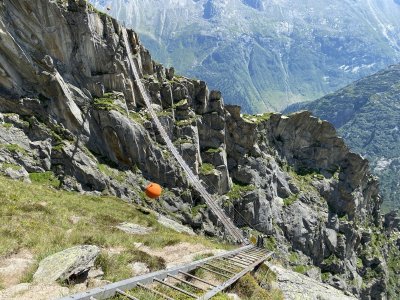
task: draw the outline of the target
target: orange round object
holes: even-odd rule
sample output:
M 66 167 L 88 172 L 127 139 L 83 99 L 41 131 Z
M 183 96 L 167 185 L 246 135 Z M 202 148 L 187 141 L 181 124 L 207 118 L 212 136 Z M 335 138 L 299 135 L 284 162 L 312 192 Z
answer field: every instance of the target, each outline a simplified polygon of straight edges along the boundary
M 151 183 L 146 187 L 145 191 L 146 195 L 151 198 L 157 198 L 161 195 L 162 191 L 162 190 L 161 186 L 155 183 Z

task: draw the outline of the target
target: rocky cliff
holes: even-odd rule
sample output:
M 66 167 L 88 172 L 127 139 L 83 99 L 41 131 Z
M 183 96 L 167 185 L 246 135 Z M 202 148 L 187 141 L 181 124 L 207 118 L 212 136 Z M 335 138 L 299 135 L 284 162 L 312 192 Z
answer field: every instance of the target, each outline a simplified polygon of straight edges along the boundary
M 239 227 L 249 231 L 253 229 L 269 235 L 266 246 L 277 253 L 300 271 L 364 299 L 385 299 L 388 276 L 385 258 L 385 241 L 381 238 L 380 199 L 377 180 L 369 172 L 368 161 L 349 151 L 342 139 L 338 138 L 333 126 L 306 113 L 298 113 L 289 117 L 278 114 L 242 115 L 238 106 L 225 106 L 220 92 L 210 91 L 204 82 L 175 75 L 173 68 L 167 69 L 153 61 L 148 51 L 141 45 L 135 32 L 128 30 L 129 41 L 141 78 L 134 78 L 130 69 L 120 26 L 113 18 L 98 12 L 83 0 L 58 1 L 40 0 L 5 0 L 0 3 L 0 157 L 2 173 L 29 181 L 29 173 L 59 177 L 61 188 L 87 192 L 110 194 L 155 208 L 207 235 L 220 235 L 222 230 L 202 199 L 187 183 L 186 177 L 170 154 L 148 114 L 136 82 L 140 79 L 146 87 L 162 124 L 187 162 Z M 141 188 L 146 180 L 157 181 L 167 189 L 158 203 L 147 203 Z
M 398 180 L 400 173 L 400 132 L 398 127 L 400 111 L 399 100 L 400 87 L 399 83 L 400 77 L 400 65 L 394 65 L 355 82 L 335 92 L 313 102 L 298 104 L 288 108 L 285 112 L 294 111 L 302 109 L 308 110 L 317 116 L 332 123 L 354 152 L 364 155 L 370 161 L 373 172 L 380 178 L 381 186 L 381 193 L 385 200 L 383 205 L 386 210 L 395 209 L 400 207 L 399 197 L 400 191 Z

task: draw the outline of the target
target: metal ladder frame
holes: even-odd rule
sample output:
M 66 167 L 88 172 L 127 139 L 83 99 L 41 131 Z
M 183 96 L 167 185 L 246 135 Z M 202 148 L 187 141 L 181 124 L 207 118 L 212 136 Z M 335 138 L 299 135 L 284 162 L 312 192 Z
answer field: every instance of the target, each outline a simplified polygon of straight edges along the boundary
M 197 286 L 192 282 L 189 283 L 200 290 L 206 291 L 204 295 L 198 297 L 191 295 L 192 298 L 203 300 L 207 300 L 228 287 L 269 258 L 273 253 L 256 247 L 252 245 L 248 245 L 243 247 L 217 255 L 200 260 L 184 265 L 150 273 L 109 284 L 105 286 L 61 298 L 58 300 L 96 300 L 107 299 L 119 294 L 124 296 L 129 299 L 140 300 L 134 296 L 129 295 L 128 291 L 134 288 L 139 287 L 154 293 L 166 299 L 174 299 L 164 294 L 144 285 L 155 282 L 162 283 L 163 280 L 169 277 L 173 278 L 174 276 L 179 274 L 191 277 L 204 283 L 210 286 L 209 290 Z M 243 265 L 236 273 L 230 272 L 231 276 L 225 275 L 226 280 L 220 285 L 213 284 L 188 273 L 212 261 L 220 262 L 223 258 L 240 257 L 240 254 L 246 254 L 247 252 L 256 256 L 251 262 L 243 261 Z M 179 279 L 180 282 L 185 281 L 184 279 Z M 167 288 L 169 284 L 164 283 Z M 210 268 L 208 271 L 214 272 Z M 170 286 L 169 288 L 178 289 Z M 182 293 L 188 292 L 183 290 Z M 218 271 L 213 273 L 219 273 Z

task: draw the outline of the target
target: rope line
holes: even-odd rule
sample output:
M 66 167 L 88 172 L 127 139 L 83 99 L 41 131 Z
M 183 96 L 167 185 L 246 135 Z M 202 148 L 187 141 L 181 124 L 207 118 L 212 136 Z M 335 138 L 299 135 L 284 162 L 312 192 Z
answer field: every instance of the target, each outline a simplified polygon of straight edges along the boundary
M 127 35 L 126 28 L 122 28 L 122 34 L 128 56 L 128 60 L 137 85 L 151 117 L 152 118 L 164 141 L 176 160 L 185 172 L 189 180 L 197 190 L 203 197 L 208 206 L 214 213 L 224 226 L 227 231 L 237 242 L 244 243 L 248 243 L 241 232 L 233 223 L 219 206 L 214 201 L 211 196 L 200 182 L 199 178 L 195 175 L 183 159 L 173 144 L 158 118 L 153 108 L 152 108 L 150 99 L 145 89 L 143 84 L 140 80 L 139 73 L 135 64 L 131 56 L 132 51 L 131 50 Z

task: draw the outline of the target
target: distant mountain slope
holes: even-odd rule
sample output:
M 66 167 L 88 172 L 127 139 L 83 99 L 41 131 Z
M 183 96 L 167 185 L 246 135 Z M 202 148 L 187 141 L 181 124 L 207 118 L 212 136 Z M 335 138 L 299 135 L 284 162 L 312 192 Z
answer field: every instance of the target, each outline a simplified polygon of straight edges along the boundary
M 156 59 L 166 65 L 174 65 L 179 73 L 203 79 L 213 88 L 221 89 L 227 102 L 241 105 L 246 112 L 263 112 L 267 110 L 279 110 L 294 102 L 315 99 L 340 88 L 353 81 L 400 61 L 400 6 L 394 0 L 366 0 L 362 1 L 340 0 L 311 0 L 306 2 L 281 0 L 89 0 L 102 10 L 110 9 L 109 13 L 138 31 L 144 44 L 150 49 Z
M 371 162 L 373 170 L 381 179 L 381 191 L 384 197 L 386 207 L 400 207 L 400 88 L 400 65 L 394 65 L 382 71 L 358 81 L 334 93 L 310 103 L 298 104 L 288 108 L 285 113 L 302 109 L 309 110 L 321 118 L 332 122 L 353 150 L 367 157 Z

